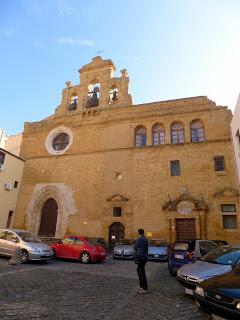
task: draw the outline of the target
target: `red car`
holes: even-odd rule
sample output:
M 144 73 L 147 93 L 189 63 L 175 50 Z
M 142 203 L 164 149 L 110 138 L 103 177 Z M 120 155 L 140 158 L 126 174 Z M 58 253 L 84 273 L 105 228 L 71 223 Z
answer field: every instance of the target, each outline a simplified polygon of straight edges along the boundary
M 77 259 L 84 263 L 94 262 L 98 261 L 101 262 L 106 259 L 107 253 L 105 249 L 98 243 L 97 238 L 90 238 L 79 236 L 67 236 L 58 243 L 50 245 L 54 252 L 55 258 L 60 258 Z

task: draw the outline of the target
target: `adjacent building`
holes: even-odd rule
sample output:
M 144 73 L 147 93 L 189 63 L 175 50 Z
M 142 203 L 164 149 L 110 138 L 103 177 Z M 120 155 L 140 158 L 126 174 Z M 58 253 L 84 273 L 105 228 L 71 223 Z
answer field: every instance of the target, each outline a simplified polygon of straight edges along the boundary
M 232 141 L 233 145 L 235 158 L 235 162 L 237 174 L 239 190 L 240 190 L 240 94 L 236 105 L 231 124 Z
M 138 227 L 143 227 L 149 237 L 166 239 L 171 242 L 177 239 L 207 238 L 212 239 L 225 239 L 233 243 L 240 241 L 240 218 L 239 195 L 230 132 L 231 112 L 226 106 L 218 106 L 205 96 L 194 97 L 134 105 L 128 91 L 129 79 L 126 69 L 121 70 L 121 77 L 114 77 L 115 66 L 111 60 L 105 60 L 98 56 L 80 69 L 80 83 L 74 86 L 69 80 L 62 92 L 61 104 L 57 107 L 53 115 L 39 122 L 26 123 L 22 139 L 21 157 L 26 160 L 14 223 L 15 227 L 26 228 L 37 235 L 61 238 L 66 234 L 80 234 L 88 236 L 103 237 L 112 244 L 120 238 L 131 238 L 136 236 Z
M 24 160 L 17 156 L 2 148 L 0 148 L 0 227 L 3 228 L 7 227 L 7 228 L 11 227 L 13 222 L 17 200 L 20 185 L 21 181 L 24 164 Z

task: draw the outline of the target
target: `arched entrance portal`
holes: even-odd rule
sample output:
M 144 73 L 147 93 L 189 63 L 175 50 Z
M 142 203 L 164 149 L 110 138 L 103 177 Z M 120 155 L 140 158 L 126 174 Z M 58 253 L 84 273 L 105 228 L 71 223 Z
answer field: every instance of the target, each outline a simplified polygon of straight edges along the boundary
M 119 222 L 114 222 L 109 228 L 109 245 L 110 251 L 114 246 L 115 244 L 121 240 L 125 239 L 125 227 Z
M 56 227 L 58 212 L 58 205 L 56 201 L 52 198 L 50 198 L 44 203 L 41 214 L 41 218 L 39 230 L 39 236 L 41 236 L 54 237 L 56 232 Z

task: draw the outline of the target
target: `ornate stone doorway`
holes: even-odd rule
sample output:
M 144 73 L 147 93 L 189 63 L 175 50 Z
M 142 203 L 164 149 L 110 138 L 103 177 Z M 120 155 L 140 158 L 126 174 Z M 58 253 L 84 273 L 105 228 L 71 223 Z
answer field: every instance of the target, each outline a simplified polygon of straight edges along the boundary
M 125 239 L 125 227 L 119 222 L 114 222 L 109 228 L 109 246 L 110 250 L 113 249 L 114 245 L 121 240 Z
M 41 213 L 41 218 L 39 230 L 39 236 L 41 236 L 54 237 L 56 232 L 56 228 L 58 212 L 58 205 L 56 201 L 52 198 L 49 198 L 44 204 Z
M 189 240 L 196 239 L 196 234 L 195 219 L 176 219 L 176 239 L 179 240 Z

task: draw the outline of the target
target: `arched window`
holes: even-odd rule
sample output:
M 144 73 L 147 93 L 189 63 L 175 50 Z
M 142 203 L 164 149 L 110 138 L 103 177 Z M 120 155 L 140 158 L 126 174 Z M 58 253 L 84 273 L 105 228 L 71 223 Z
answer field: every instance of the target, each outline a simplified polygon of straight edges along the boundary
M 205 141 L 205 137 L 204 128 L 202 121 L 198 120 L 193 120 L 195 121 L 192 121 L 190 126 L 191 130 L 191 141 L 194 142 L 198 142 Z
M 88 87 L 88 94 L 86 104 L 86 108 L 97 107 L 99 105 L 100 93 L 100 84 L 98 80 L 92 80 Z
M 116 85 L 113 85 L 111 88 L 111 89 L 109 93 L 109 104 L 113 104 L 117 102 L 118 100 L 118 89 Z
M 147 138 L 147 132 L 146 128 L 141 126 L 142 127 L 137 127 L 135 130 L 135 146 L 138 147 L 146 146 Z
M 153 145 L 160 145 L 165 144 L 165 129 L 163 125 L 161 124 L 156 124 L 153 126 L 152 133 L 153 141 Z
M 172 124 L 171 129 L 171 143 L 174 144 L 184 143 L 184 128 L 182 123 L 180 122 L 176 122 Z
M 76 94 L 72 94 L 72 96 L 70 98 L 70 103 L 68 107 L 68 109 L 69 111 L 76 110 L 78 102 L 78 95 Z

